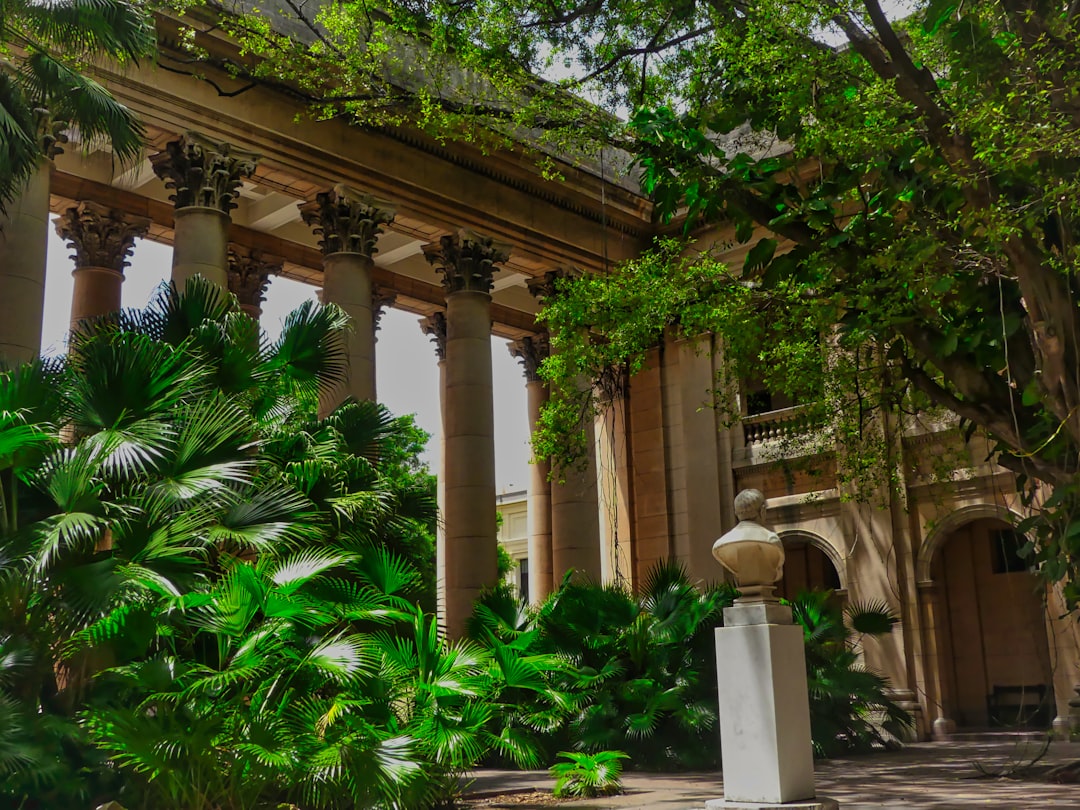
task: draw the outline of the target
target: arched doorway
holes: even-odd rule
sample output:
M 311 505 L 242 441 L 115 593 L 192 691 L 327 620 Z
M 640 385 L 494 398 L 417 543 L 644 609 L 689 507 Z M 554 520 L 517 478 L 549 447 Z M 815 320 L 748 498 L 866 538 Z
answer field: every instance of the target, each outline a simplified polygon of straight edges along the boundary
M 932 580 L 937 584 L 940 623 L 937 629 L 943 708 L 947 717 L 962 728 L 1048 728 L 1054 715 L 1052 677 L 1041 584 L 1018 553 L 1025 540 L 1006 521 L 982 517 L 949 531 L 929 561 Z
M 785 532 L 780 535 L 784 546 L 785 558 L 782 578 L 776 585 L 776 596 L 788 599 L 794 598 L 800 591 L 829 589 L 841 590 L 844 585 L 834 560 L 819 546 L 825 542 L 802 532 Z

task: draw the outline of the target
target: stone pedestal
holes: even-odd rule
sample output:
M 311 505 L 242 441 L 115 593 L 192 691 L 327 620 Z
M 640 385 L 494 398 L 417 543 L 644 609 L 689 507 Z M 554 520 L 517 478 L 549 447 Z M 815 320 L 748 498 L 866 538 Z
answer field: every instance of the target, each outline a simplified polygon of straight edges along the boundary
M 41 343 L 49 215 L 49 192 L 51 161 L 43 161 L 19 197 L 8 203 L 6 214 L 0 221 L 0 365 L 15 365 L 31 360 L 40 353 Z
M 830 806 L 816 799 L 803 633 L 802 628 L 792 624 L 790 610 L 770 601 L 730 607 L 724 611 L 725 627 L 716 629 L 716 649 L 725 800 L 708 804 L 710 808 L 755 808 L 779 805 L 786 807 L 814 808 Z
M 706 810 L 837 810 L 839 803 L 830 799 L 816 799 L 806 802 L 800 802 L 777 804 L 750 802 L 730 802 L 722 800 L 711 800 L 706 802 Z

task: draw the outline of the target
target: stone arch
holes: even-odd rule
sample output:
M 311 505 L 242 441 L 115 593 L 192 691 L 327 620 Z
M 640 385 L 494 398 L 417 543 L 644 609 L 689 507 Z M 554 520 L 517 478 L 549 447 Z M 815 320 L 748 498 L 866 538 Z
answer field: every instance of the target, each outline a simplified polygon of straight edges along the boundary
M 1013 526 L 1023 517 L 1017 513 L 1000 504 L 994 503 L 980 503 L 962 507 L 952 512 L 934 525 L 921 544 L 915 564 L 916 581 L 921 584 L 933 582 L 932 567 L 933 559 L 945 541 L 957 530 L 969 523 L 982 519 L 995 519 Z
M 1014 527 L 1022 516 L 1001 502 L 982 502 L 958 508 L 933 525 L 920 544 L 915 569 L 924 618 L 925 648 L 934 654 L 929 665 L 930 691 L 939 707 L 934 733 L 957 726 L 977 729 L 1000 728 L 1044 729 L 1050 724 L 1055 706 L 1054 671 L 1038 579 L 1024 566 L 1013 568 L 1004 546 L 996 538 L 1008 527 Z
M 848 587 L 848 578 L 846 560 L 832 543 L 817 533 L 803 529 L 792 529 L 778 532 L 778 536 L 783 540 L 787 539 L 804 541 L 825 554 L 832 564 L 840 583 L 840 590 L 846 591 Z

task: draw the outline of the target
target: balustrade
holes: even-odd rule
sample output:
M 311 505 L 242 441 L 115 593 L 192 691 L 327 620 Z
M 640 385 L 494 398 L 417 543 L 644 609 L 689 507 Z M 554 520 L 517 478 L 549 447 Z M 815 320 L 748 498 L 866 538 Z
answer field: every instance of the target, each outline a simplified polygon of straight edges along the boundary
M 803 436 L 820 424 L 804 405 L 787 408 L 744 417 L 742 421 L 744 442 L 747 446 L 791 439 Z

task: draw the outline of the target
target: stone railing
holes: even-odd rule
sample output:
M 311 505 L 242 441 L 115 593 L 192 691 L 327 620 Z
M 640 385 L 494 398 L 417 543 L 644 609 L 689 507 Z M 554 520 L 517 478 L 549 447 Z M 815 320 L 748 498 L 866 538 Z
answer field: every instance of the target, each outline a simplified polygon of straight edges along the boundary
M 742 418 L 744 443 L 748 446 L 792 439 L 805 435 L 812 429 L 821 426 L 802 405 L 771 411 Z

